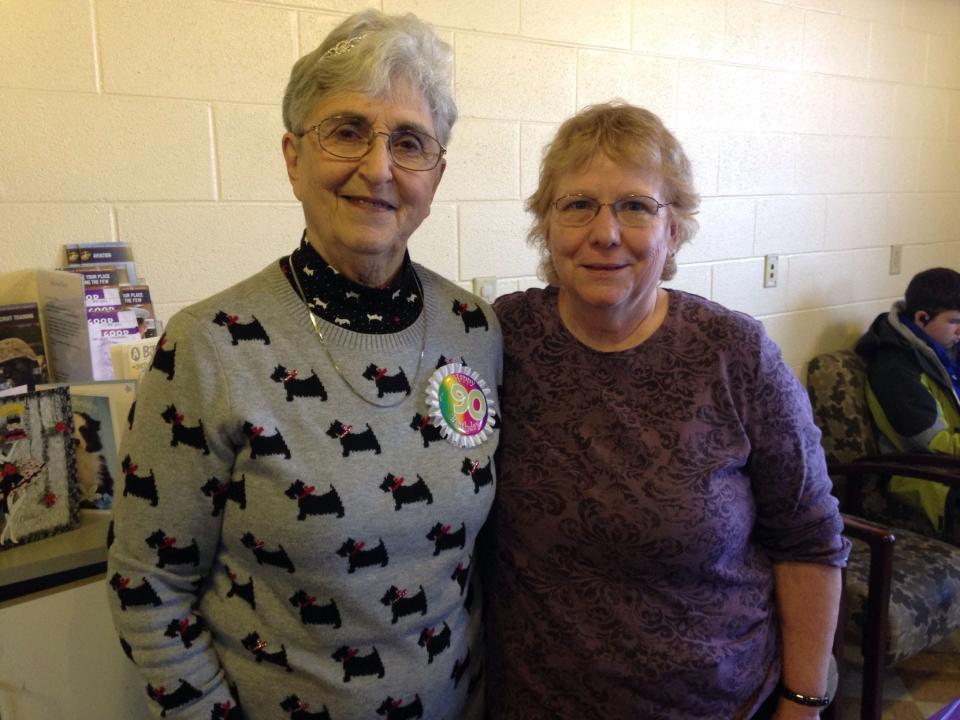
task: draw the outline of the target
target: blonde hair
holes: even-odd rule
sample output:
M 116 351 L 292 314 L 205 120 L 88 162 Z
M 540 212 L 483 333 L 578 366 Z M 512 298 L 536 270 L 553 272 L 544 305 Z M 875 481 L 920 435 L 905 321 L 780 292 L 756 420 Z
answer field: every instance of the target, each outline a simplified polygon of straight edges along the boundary
M 600 152 L 618 164 L 636 166 L 653 175 L 661 182 L 665 195 L 658 201 L 671 204 L 665 210 L 677 226 L 676 245 L 677 250 L 697 233 L 698 223 L 695 218 L 701 198 L 694 188 L 691 164 L 679 142 L 654 113 L 619 100 L 588 106 L 562 124 L 551 142 L 546 146 L 541 164 L 538 189 L 526 200 L 526 209 L 534 215 L 534 223 L 528 234 L 528 242 L 540 251 L 540 277 L 554 285 L 557 281 L 547 240 L 547 234 L 557 186 L 563 175 L 581 170 Z M 669 280 L 676 274 L 676 260 L 670 254 L 664 266 L 660 279 Z

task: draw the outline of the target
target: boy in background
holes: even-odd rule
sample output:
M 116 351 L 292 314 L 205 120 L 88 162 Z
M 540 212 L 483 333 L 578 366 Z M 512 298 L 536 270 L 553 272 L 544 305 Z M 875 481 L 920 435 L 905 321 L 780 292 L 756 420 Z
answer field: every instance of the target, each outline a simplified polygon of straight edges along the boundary
M 960 338 L 960 273 L 948 268 L 931 268 L 915 275 L 907 287 L 904 300 L 895 303 L 889 312 L 878 316 L 856 346 L 856 351 L 867 363 L 867 401 L 880 434 L 881 452 L 934 452 L 960 456 L 960 368 L 957 363 L 957 349 Z M 956 523 L 945 522 L 945 508 L 958 503 L 951 496 L 957 492 L 939 483 L 912 478 L 892 477 L 888 490 L 908 504 L 921 509 L 939 532 L 949 531 Z

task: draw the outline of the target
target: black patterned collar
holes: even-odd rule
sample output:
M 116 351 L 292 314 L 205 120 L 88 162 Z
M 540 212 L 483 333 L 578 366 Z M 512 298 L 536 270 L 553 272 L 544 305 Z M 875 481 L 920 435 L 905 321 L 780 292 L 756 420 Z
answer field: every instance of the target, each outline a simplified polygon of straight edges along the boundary
M 423 299 L 409 255 L 405 253 L 402 269 L 397 279 L 388 288 L 372 288 L 353 282 L 326 262 L 304 238 L 298 248 L 290 256 L 279 259 L 280 269 L 287 277 L 296 293 L 300 295 L 287 261 L 292 263 L 306 298 L 302 297 L 316 315 L 326 321 L 348 328 L 352 331 L 370 334 L 384 334 L 398 332 L 412 325 L 419 316 L 423 306 Z

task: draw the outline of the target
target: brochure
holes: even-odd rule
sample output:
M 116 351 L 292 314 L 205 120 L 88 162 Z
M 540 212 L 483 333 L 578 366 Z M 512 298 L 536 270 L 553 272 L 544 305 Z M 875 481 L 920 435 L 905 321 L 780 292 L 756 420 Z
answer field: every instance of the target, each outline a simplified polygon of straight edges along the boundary
M 107 242 L 103 243 L 91 243 L 65 244 L 64 248 L 67 267 L 71 269 L 82 267 L 88 269 L 98 266 L 113 266 L 120 267 L 125 270 L 128 282 L 136 284 L 142 281 L 137 274 L 136 268 L 133 258 L 132 250 L 127 242 Z
M 44 346 L 39 307 L 36 302 L 0 305 L 0 390 L 8 389 L 19 386 L 27 386 L 30 390 L 40 383 L 48 382 L 47 360 Z

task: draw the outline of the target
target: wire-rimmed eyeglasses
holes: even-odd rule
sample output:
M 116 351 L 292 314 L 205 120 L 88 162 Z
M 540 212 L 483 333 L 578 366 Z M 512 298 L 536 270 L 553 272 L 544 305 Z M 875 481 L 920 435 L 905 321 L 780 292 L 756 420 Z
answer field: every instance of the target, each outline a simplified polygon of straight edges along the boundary
M 392 160 L 398 167 L 415 171 L 426 171 L 434 169 L 447 151 L 437 139 L 425 133 L 410 129 L 399 129 L 388 133 L 374 130 L 371 124 L 362 117 L 346 115 L 328 117 L 319 124 L 307 128 L 300 133 L 301 137 L 309 132 L 315 132 L 321 148 L 334 157 L 356 160 L 363 158 L 370 150 L 376 137 L 381 136 L 386 138 L 388 151 Z
M 627 195 L 611 203 L 602 203 L 595 199 L 581 194 L 569 194 L 561 197 L 554 201 L 553 206 L 556 211 L 555 218 L 559 224 L 571 227 L 579 227 L 589 224 L 599 213 L 602 207 L 609 206 L 617 219 L 623 225 L 629 227 L 647 227 L 658 215 L 659 209 L 670 205 L 673 203 L 662 203 L 653 197 L 642 195 Z

